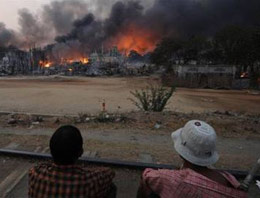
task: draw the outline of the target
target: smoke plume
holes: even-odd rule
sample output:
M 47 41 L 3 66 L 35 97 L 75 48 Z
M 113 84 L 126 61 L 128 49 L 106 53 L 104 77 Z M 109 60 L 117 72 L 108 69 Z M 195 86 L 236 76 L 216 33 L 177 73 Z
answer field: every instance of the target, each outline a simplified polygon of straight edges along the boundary
M 153 49 L 153 46 L 163 37 L 171 36 L 184 37 L 199 34 L 207 36 L 212 36 L 217 31 L 227 25 L 236 24 L 234 25 L 253 26 L 259 25 L 260 21 L 260 1 L 256 0 L 250 0 L 250 2 L 243 0 L 239 1 L 235 0 L 156 0 L 153 5 L 148 9 L 143 6 L 143 3 L 149 1 L 129 1 L 125 2 L 121 1 L 115 2 L 112 7 L 110 13 L 106 19 L 101 20 L 90 13 L 80 20 L 74 22 L 72 31 L 66 35 L 57 37 L 56 41 L 64 43 L 74 41 L 80 42 L 82 48 L 90 51 L 99 48 L 104 45 L 107 46 L 116 45 L 120 48 L 131 48 L 143 53 Z
M 14 39 L 15 41 L 15 34 L 12 30 L 6 29 L 5 25 L 4 23 L 0 23 L 0 47 L 4 47 L 6 46 L 15 44 Z
M 136 50 L 141 53 L 145 53 L 152 50 L 158 41 L 165 37 L 174 36 L 181 37 L 185 37 L 197 34 L 208 36 L 212 36 L 220 29 L 227 25 L 256 26 L 260 25 L 260 0 L 153 0 L 142 0 L 138 1 L 132 0 L 125 1 L 109 0 L 98 0 L 94 1 L 88 0 L 64 0 L 62 1 L 54 1 L 47 5 L 43 6 L 41 12 L 35 15 L 24 9 L 19 11 L 19 18 L 20 32 L 16 32 L 6 29 L 4 24 L 0 24 L 0 46 L 6 46 L 15 43 L 20 47 L 43 46 L 49 43 L 54 43 L 53 52 L 56 57 L 66 56 L 72 51 L 78 54 L 87 54 L 102 47 L 111 47 L 115 45 L 122 51 L 126 50 L 128 52 L 132 49 Z

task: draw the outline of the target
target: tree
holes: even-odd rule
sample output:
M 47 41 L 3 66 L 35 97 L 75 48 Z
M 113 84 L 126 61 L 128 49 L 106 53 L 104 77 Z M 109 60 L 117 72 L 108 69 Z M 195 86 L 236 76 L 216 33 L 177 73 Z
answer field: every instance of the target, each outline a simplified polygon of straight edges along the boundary
M 204 57 L 203 58 L 203 53 L 207 51 L 207 50 L 211 48 L 211 44 L 205 37 L 197 35 L 195 35 L 186 40 L 183 49 L 183 58 L 185 63 L 190 62 L 188 61 L 194 60 L 200 63 Z
M 237 26 L 228 26 L 216 33 L 215 40 L 216 46 L 222 53 L 223 58 L 225 63 L 236 65 L 250 64 L 255 61 L 253 57 L 251 56 L 253 50 L 251 30 Z
M 239 75 L 243 71 L 250 70 L 251 78 L 251 85 L 254 87 L 259 76 L 259 66 L 257 66 L 260 60 L 260 28 L 254 27 L 253 28 L 236 26 L 227 26 L 218 32 L 215 37 L 216 48 L 220 51 L 223 58 L 223 63 L 231 64 L 237 66 Z
M 165 66 L 167 70 L 171 70 L 171 67 L 174 60 L 180 60 L 181 58 L 181 51 L 183 47 L 183 43 L 184 44 L 182 40 L 174 38 L 165 38 L 157 45 L 154 51 L 151 55 L 151 61 L 158 66 Z

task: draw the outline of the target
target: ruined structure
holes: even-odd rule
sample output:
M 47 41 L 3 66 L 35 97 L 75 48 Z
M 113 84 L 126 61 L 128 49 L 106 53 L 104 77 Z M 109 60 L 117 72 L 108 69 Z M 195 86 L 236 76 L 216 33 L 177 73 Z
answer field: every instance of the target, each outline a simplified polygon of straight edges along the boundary
M 236 79 L 236 67 L 231 65 L 195 65 L 189 64 L 191 65 L 175 65 L 173 71 L 174 69 L 173 73 L 163 77 L 167 78 L 166 81 L 169 80 L 171 84 L 173 84 L 177 86 L 185 87 L 204 88 L 232 88 Z
M 23 51 L 16 49 L 14 49 L 6 52 L 0 61 L 0 73 L 3 75 L 11 75 L 22 74 L 26 74 L 33 70 L 33 62 L 31 58 L 31 54 L 28 52 Z

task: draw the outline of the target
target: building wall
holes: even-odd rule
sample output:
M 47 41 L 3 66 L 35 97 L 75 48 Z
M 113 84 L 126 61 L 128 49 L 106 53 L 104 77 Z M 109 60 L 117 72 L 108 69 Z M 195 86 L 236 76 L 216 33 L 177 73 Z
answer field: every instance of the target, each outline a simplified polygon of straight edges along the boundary
M 175 67 L 175 73 L 179 75 L 178 76 L 182 77 L 186 75 L 187 74 L 214 74 L 219 75 L 217 74 L 230 75 L 235 76 L 236 71 L 236 67 L 235 66 L 221 65 L 213 65 L 215 66 L 209 65 L 179 65 Z
M 165 78 L 164 82 L 167 84 L 183 87 L 198 88 L 225 88 L 229 89 L 233 87 L 233 82 L 235 79 L 236 69 L 234 66 L 222 65 L 178 65 L 174 67 L 174 74 L 170 74 L 173 76 L 166 75 Z

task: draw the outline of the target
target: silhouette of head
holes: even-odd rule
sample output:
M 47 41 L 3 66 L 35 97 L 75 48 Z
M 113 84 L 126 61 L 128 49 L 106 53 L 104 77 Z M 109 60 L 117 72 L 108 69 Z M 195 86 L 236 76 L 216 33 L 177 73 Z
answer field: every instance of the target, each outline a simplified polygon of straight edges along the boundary
M 57 129 L 53 135 L 50 140 L 50 148 L 51 154 L 55 163 L 59 165 L 73 165 L 82 154 L 83 152 L 83 139 L 80 132 L 76 127 L 68 125 L 61 127 Z

